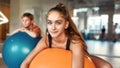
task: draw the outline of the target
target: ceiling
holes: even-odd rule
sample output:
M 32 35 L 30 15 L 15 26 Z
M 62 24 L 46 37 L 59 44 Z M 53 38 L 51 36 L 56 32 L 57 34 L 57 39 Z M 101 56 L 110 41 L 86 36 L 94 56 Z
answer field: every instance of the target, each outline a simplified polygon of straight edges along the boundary
M 96 6 L 94 7 L 99 6 L 110 4 L 120 4 L 120 0 L 67 0 L 73 2 L 75 6 L 75 8 L 86 7 L 93 7 Z
M 98 6 L 103 4 L 112 3 L 116 3 L 114 4 L 120 3 L 120 0 L 66 0 L 72 2 L 76 5 L 87 6 Z M 0 0 L 0 3 L 5 3 L 10 4 L 10 0 Z
M 109 2 L 116 3 L 120 3 L 120 0 L 66 0 L 68 1 L 72 1 L 73 3 L 79 5 L 77 4 L 81 5 L 92 6 L 98 5 L 105 4 Z M 10 3 L 10 0 L 0 0 L 0 3 Z
M 106 7 L 106 5 L 111 7 L 111 5 L 118 4 L 120 4 L 120 0 L 65 0 L 68 2 L 73 3 L 74 7 L 74 8 L 87 7 L 100 7 L 101 6 Z M 10 5 L 10 0 L 0 0 L 0 5 L 5 4 Z

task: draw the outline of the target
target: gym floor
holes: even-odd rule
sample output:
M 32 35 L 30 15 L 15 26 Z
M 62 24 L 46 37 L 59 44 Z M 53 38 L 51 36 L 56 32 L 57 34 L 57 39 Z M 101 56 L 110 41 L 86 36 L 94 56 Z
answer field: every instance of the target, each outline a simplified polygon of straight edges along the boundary
M 98 56 L 111 63 L 113 67 L 114 68 L 120 68 L 120 41 L 116 42 L 108 41 L 104 41 L 92 40 L 88 40 L 86 41 L 88 48 L 88 52 L 91 54 Z M 2 57 L 0 53 L 0 68 L 7 68 L 7 67 L 4 63 L 2 59 Z M 4 43 L 0 43 L 0 52 L 1 52 L 2 44 Z
M 87 40 L 86 42 L 88 47 L 88 51 L 89 53 L 100 57 L 112 64 L 113 68 L 120 68 L 120 41 L 116 42 L 109 41 L 105 41 L 91 40 Z

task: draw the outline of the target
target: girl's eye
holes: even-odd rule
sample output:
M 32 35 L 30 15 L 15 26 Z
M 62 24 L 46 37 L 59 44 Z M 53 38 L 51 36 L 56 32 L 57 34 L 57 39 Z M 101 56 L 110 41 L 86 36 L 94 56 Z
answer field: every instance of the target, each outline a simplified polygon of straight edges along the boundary
M 56 24 L 60 25 L 61 23 L 61 21 L 56 21 Z
M 47 21 L 47 24 L 52 24 L 52 22 L 51 21 Z

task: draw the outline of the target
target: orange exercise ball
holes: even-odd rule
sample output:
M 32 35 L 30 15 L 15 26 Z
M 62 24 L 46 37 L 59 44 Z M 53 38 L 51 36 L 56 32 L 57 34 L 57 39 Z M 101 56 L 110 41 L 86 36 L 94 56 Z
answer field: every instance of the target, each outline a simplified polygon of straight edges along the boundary
M 71 58 L 72 60 L 72 55 L 71 51 L 66 50 L 62 49 L 54 48 L 48 48 L 44 50 L 39 53 L 38 52 L 38 56 L 37 54 L 36 56 L 32 61 L 30 64 L 29 68 L 72 68 L 72 62 Z M 84 61 L 84 68 L 95 68 L 94 64 L 91 59 L 87 56 L 85 56 L 84 59 L 85 63 Z

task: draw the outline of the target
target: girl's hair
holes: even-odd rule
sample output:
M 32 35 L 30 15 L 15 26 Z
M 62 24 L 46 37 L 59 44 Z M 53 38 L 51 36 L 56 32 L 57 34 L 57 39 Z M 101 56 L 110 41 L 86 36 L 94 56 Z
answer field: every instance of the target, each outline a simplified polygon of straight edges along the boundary
M 82 44 L 84 47 L 84 49 L 87 53 L 87 47 L 83 37 L 79 32 L 77 29 L 77 28 L 74 23 L 73 20 L 72 20 L 67 7 L 63 4 L 61 3 L 59 3 L 59 4 L 49 10 L 47 15 L 49 15 L 49 12 L 53 11 L 57 11 L 58 12 L 62 14 L 60 15 L 64 15 L 62 16 L 66 19 L 65 20 L 69 22 L 69 25 L 67 29 L 65 29 L 65 33 L 68 37 L 71 41 L 72 40 L 78 41 L 79 40 Z
M 25 13 L 22 15 L 22 19 L 23 17 L 27 17 L 31 20 L 35 19 L 34 18 L 32 14 L 30 13 Z

